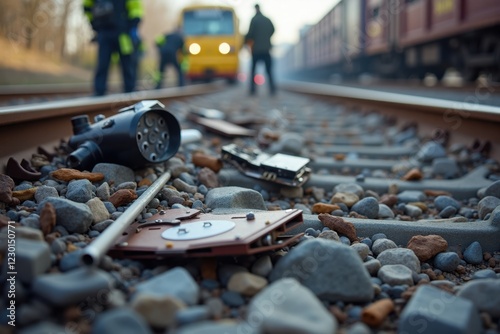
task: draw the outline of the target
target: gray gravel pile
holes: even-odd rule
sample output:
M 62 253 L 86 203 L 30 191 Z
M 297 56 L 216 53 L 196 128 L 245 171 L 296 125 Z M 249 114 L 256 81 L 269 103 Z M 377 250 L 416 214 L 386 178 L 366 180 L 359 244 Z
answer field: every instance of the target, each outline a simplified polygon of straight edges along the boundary
M 0 327 L 2 333 L 277 333 L 500 333 L 500 179 L 492 172 L 489 187 L 478 189 L 476 197 L 457 199 L 451 193 L 393 189 L 381 194 L 362 183 L 365 176 L 386 179 L 401 177 L 417 166 L 425 179 L 459 177 L 487 161 L 459 147 L 451 153 L 438 145 L 421 143 L 412 130 L 398 131 L 376 115 L 362 117 L 354 113 L 345 113 L 341 108 L 283 94 L 272 100 L 262 99 L 243 102 L 239 91 L 191 99 L 188 103 L 175 102 L 168 107 L 182 123 L 197 127 L 186 119 L 192 105 L 218 109 L 235 118 L 251 115 L 255 120 L 266 119 L 265 126 L 259 125 L 258 143 L 277 152 L 313 157 L 330 134 L 322 124 L 332 118 L 336 127 L 345 128 L 346 132 L 335 137 L 341 142 L 353 141 L 349 131 L 364 130 L 357 138 L 365 143 L 386 144 L 390 134 L 396 143 L 416 148 L 414 160 L 400 161 L 390 170 L 365 169 L 360 171 L 345 168 L 341 173 L 354 175 L 360 182 L 340 183 L 331 188 L 307 187 L 303 189 L 268 188 L 255 181 L 252 187 L 229 185 L 223 174 L 192 163 L 191 157 L 196 151 L 218 158 L 221 144 L 234 141 L 209 134 L 201 142 L 184 145 L 176 156 L 163 164 L 133 172 L 125 166 L 101 163 L 91 171 L 105 175 L 102 180 L 92 182 L 86 179 L 59 180 L 47 171 L 40 180 L 10 182 L 6 176 L 0 177 L 0 211 L 1 217 L 0 245 L 3 261 L 1 285 L 3 294 Z M 121 215 L 166 170 L 173 174 L 171 179 L 136 219 L 147 219 L 162 210 L 191 207 L 206 212 L 240 212 L 297 208 L 303 210 L 305 221 L 298 232 L 305 232 L 298 243 L 283 249 L 250 256 L 142 261 L 104 256 L 98 268 L 88 268 L 81 265 L 81 252 Z M 461 234 L 450 236 L 450 226 L 477 226 L 492 232 L 483 238 L 460 243 Z M 9 235 L 7 220 L 16 230 L 16 272 L 13 282 L 8 280 L 7 255 Z M 15 286 L 15 329 L 9 325 L 8 290 Z M 41 169 L 52 172 L 65 167 L 62 153 Z M 12 196 L 24 196 L 19 205 L 12 205 Z M 322 168 L 314 173 L 326 175 L 332 172 Z M 233 140 L 251 143 L 255 138 Z M 271 134 L 283 134 L 273 142 Z M 410 228 L 398 228 L 411 221 Z M 304 124 L 311 129 L 302 132 Z

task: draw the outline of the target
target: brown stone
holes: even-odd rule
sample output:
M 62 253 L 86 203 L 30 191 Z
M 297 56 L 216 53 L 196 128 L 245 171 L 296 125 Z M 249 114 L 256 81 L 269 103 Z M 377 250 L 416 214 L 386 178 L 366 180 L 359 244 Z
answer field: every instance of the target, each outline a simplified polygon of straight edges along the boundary
M 346 155 L 342 153 L 338 153 L 334 155 L 334 160 L 339 161 L 344 161 L 346 157 Z
M 116 207 L 122 206 L 127 204 L 131 202 L 137 198 L 138 197 L 135 191 L 131 189 L 120 189 L 110 196 L 109 201 Z
M 381 325 L 387 317 L 394 309 L 395 303 L 389 298 L 385 298 L 377 301 L 365 307 L 362 311 L 361 316 L 361 320 L 368 325 L 372 327 L 377 327 Z
M 421 262 L 425 262 L 433 257 L 438 253 L 446 251 L 448 247 L 448 243 L 445 239 L 438 235 L 429 235 L 425 236 L 421 235 L 416 235 L 411 238 L 407 244 L 407 248 L 413 250 L 415 254 Z
M 104 174 L 100 173 L 81 172 L 75 169 L 62 168 L 55 171 L 51 172 L 52 177 L 60 180 L 68 182 L 72 180 L 79 179 L 86 179 L 92 182 L 98 182 L 104 180 Z
M 12 196 L 20 200 L 21 201 L 29 200 L 34 198 L 35 193 L 37 189 L 37 187 L 34 187 L 32 188 L 27 189 L 23 190 L 15 191 L 12 192 Z
M 30 159 L 31 165 L 31 166 L 36 167 L 40 167 L 45 166 L 50 164 L 50 162 L 46 156 L 41 154 L 33 154 L 31 160 Z
M 429 197 L 446 196 L 451 196 L 451 193 L 450 193 L 446 191 L 438 190 L 424 190 L 425 195 Z
M 417 168 L 413 168 L 407 172 L 402 178 L 402 180 L 409 181 L 417 181 L 422 179 L 423 177 L 423 175 L 421 171 Z
M 423 211 L 421 212 L 426 212 L 428 209 L 427 205 L 425 203 L 421 202 L 410 202 L 412 203 L 408 203 L 408 205 L 412 205 L 418 207 Z
M 49 244 L 51 244 L 53 241 L 61 236 L 59 232 L 52 232 L 54 233 L 47 234 L 45 237 L 45 241 Z
M 56 224 L 56 211 L 53 205 L 49 202 L 47 202 L 42 209 L 40 215 L 40 225 L 42 233 L 46 236 L 51 233 Z
M 207 167 L 202 167 L 199 171 L 197 175 L 199 182 L 204 185 L 208 188 L 215 188 L 219 186 L 219 182 L 216 172 L 211 169 Z
M 315 203 L 312 208 L 312 212 L 317 214 L 326 213 L 330 213 L 335 210 L 339 210 L 340 208 L 339 206 L 334 204 L 320 203 Z
M 330 310 L 331 314 L 335 317 L 340 324 L 344 323 L 348 318 L 348 315 L 340 308 L 338 306 L 332 305 L 331 307 L 330 305 Z
M 152 181 L 151 180 L 147 178 L 145 178 L 141 179 L 138 183 L 138 187 L 146 186 L 150 186 L 152 183 Z
M 347 237 L 352 242 L 357 240 L 356 227 L 350 222 L 346 222 L 343 218 L 330 215 L 331 214 L 322 213 L 318 215 L 318 219 L 322 222 L 323 225 L 338 233 L 339 235 L 343 235 Z
M 0 174 L 0 202 L 2 202 L 8 204 L 12 202 L 12 189 L 14 188 L 15 184 L 12 178 L 4 174 Z
M 214 171 L 216 173 L 217 173 L 222 169 L 223 165 L 223 164 L 222 160 L 217 157 L 210 156 L 203 153 L 195 153 L 192 157 L 192 162 L 195 166 L 202 167 L 207 167 Z
M 488 261 L 488 266 L 492 268 L 495 268 L 496 264 L 496 261 L 494 257 L 491 257 Z
M 398 200 L 397 196 L 393 194 L 383 194 L 379 201 L 380 204 L 384 204 L 388 206 L 390 208 L 396 204 L 397 204 Z
M 422 270 L 421 272 L 426 274 L 428 275 L 430 280 L 432 281 L 437 279 L 437 276 L 435 272 L 431 269 L 424 269 L 426 270 Z

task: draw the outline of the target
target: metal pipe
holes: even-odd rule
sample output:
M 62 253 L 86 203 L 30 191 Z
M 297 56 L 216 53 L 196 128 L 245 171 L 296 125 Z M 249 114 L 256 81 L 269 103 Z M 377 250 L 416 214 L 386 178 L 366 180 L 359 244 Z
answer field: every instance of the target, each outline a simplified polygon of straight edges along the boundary
M 81 259 L 82 263 L 89 266 L 94 265 L 98 265 L 102 256 L 112 247 L 115 241 L 130 225 L 148 204 L 164 186 L 171 176 L 169 172 L 167 172 L 162 175 L 137 199 L 130 206 L 126 211 L 115 220 L 100 236 L 84 249 Z

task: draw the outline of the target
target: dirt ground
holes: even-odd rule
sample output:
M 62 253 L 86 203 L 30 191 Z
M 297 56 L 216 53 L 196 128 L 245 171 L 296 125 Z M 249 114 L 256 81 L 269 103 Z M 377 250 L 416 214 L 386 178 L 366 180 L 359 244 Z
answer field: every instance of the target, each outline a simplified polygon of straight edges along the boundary
M 92 78 L 92 73 L 90 71 L 66 64 L 64 64 L 39 52 L 33 51 L 29 51 L 15 43 L 0 37 L 0 48 L 2 55 L 0 58 L 0 85 L 34 84 L 55 83 L 89 82 Z

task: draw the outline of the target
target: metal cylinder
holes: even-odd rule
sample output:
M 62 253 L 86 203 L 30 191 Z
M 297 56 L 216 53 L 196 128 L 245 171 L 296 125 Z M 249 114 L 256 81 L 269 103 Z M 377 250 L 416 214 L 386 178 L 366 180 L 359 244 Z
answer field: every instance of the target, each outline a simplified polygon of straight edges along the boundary
M 148 204 L 164 186 L 171 176 L 169 172 L 167 172 L 162 175 L 137 199 L 130 206 L 127 210 L 114 221 L 111 225 L 107 227 L 105 231 L 100 234 L 98 238 L 85 248 L 81 258 L 82 263 L 89 266 L 98 265 L 101 259 L 112 246 L 114 243 L 130 225 Z

